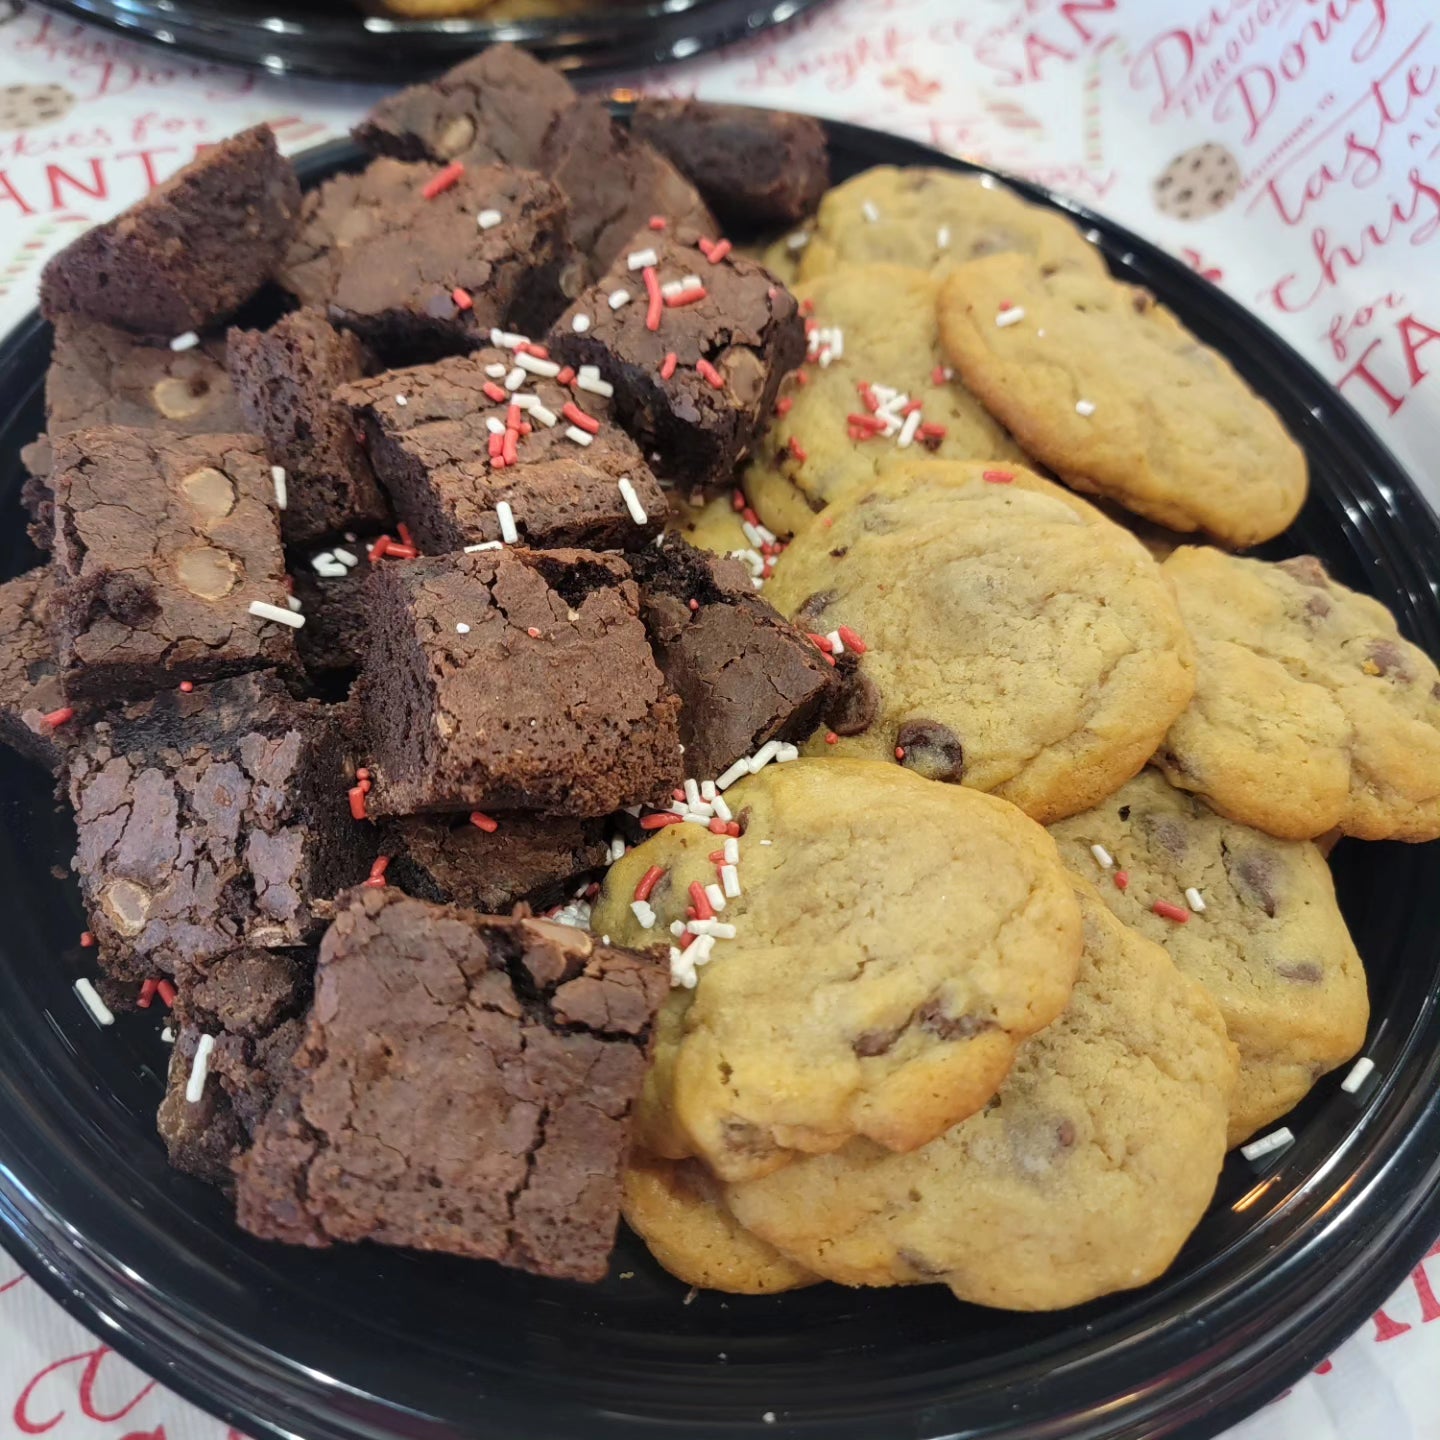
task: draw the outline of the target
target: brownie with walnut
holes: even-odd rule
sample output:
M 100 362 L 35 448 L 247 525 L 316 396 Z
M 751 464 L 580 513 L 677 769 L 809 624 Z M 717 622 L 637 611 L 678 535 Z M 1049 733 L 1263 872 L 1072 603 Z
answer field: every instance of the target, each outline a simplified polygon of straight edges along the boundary
M 664 524 L 666 498 L 634 442 L 613 422 L 604 398 L 557 383 L 555 362 L 524 354 L 531 371 L 520 369 L 514 351 L 488 347 L 466 356 L 385 373 L 341 387 L 336 393 L 363 426 L 374 465 L 421 551 L 435 555 L 502 538 L 496 504 L 509 503 L 521 542 L 537 548 L 634 548 L 649 542 Z M 628 478 L 647 519 L 636 520 L 618 484 Z M 508 464 L 503 447 L 508 427 L 513 452 Z M 513 391 L 503 382 L 522 374 Z
M 621 1172 L 630 1137 L 630 1117 L 646 1072 L 654 1013 L 668 991 L 668 968 L 656 952 L 634 952 L 603 944 L 581 931 L 539 919 L 490 917 L 408 898 L 395 889 L 361 888 L 351 893 L 321 944 L 314 999 L 290 1076 L 236 1168 L 238 1222 L 259 1237 L 314 1247 L 361 1240 L 490 1260 L 548 1276 L 595 1282 L 605 1275 L 618 1223 Z
M 592 365 L 614 390 L 613 408 L 620 423 L 657 459 L 659 472 L 679 482 L 700 486 L 726 482 L 768 421 L 782 377 L 801 363 L 806 349 L 805 329 L 794 297 L 761 266 L 708 243 L 702 248 L 694 231 L 672 229 L 662 233 L 639 231 L 611 271 L 575 301 L 551 329 L 546 343 L 552 356 L 577 368 Z M 617 308 L 613 301 L 619 293 L 629 298 Z
M 167 975 L 185 984 L 216 958 L 239 947 L 286 947 L 307 944 L 322 927 L 315 907 L 366 876 L 375 850 L 374 827 L 354 821 L 346 795 L 355 775 L 352 737 L 343 708 L 294 698 L 273 674 L 254 673 L 114 708 L 78 732 L 69 757 L 68 786 L 78 828 L 76 869 L 102 967 L 117 979 L 135 981 Z

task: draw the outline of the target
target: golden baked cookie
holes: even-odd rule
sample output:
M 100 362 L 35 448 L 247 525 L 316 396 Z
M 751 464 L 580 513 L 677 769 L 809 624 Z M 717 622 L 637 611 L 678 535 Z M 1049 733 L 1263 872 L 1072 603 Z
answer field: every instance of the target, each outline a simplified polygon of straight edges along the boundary
M 690 1150 L 728 1180 L 770 1173 L 798 1154 L 831 1151 L 858 1134 L 897 1152 L 923 1144 L 984 1104 L 1006 1075 L 1018 1045 L 1062 1011 L 1073 983 L 1081 944 L 1079 910 L 1050 837 L 1011 806 L 960 788 L 931 785 L 891 764 L 800 761 L 772 765 L 724 792 L 730 809 L 744 826 L 738 869 L 741 890 L 716 917 L 736 933 L 717 941 L 682 1014 L 662 1020 L 662 1060 L 641 1100 L 641 1145 L 673 1125 Z M 671 824 L 610 868 L 591 922 L 620 944 L 652 944 L 693 905 L 691 886 L 716 880 L 716 838 L 703 825 Z M 653 866 L 665 872 L 649 893 L 657 924 L 645 931 L 630 909 L 636 885 Z M 666 1032 L 678 1018 L 681 1035 L 672 1048 Z M 671 1111 L 667 1121 L 643 1113 L 658 1105 Z
M 822 200 L 808 244 L 800 252 L 799 275 L 806 282 L 843 266 L 876 262 L 900 265 L 940 275 L 974 258 L 1002 252 L 1015 252 L 1034 257 L 1044 273 L 1063 269 L 1103 276 L 1106 270 L 1102 256 L 1073 223 L 1053 211 L 1029 203 L 989 176 L 976 177 L 934 167 L 874 167 L 831 189 Z
M 698 1161 L 670 1161 L 633 1154 L 623 1174 L 621 1208 L 626 1222 L 637 1232 L 659 1264 L 682 1283 L 701 1288 L 741 1294 L 774 1294 L 819 1283 L 815 1276 L 742 1228 L 725 1207 L 720 1186 Z
M 893 465 L 879 478 L 838 502 L 785 552 L 765 598 L 807 631 L 828 635 L 845 625 L 868 647 L 806 753 L 876 759 L 1000 795 L 1043 824 L 1091 807 L 1139 771 L 1188 701 L 1195 681 L 1191 645 L 1161 570 L 1136 539 L 1067 491 L 1016 466 L 922 461 Z
M 1203 795 L 1220 813 L 1283 838 L 1310 839 L 1333 829 L 1365 839 L 1431 840 L 1440 836 L 1440 672 L 1424 652 L 1401 637 L 1393 617 L 1380 602 L 1335 583 L 1312 556 L 1275 563 L 1229 556 L 1209 548 L 1181 547 L 1163 564 L 1197 645 L 1197 682 L 1194 700 L 1171 728 L 1156 760 L 1174 786 Z
M 1094 879 L 1102 899 L 1121 920 L 1164 947 L 1182 972 L 1202 984 L 1217 1004 L 1240 1055 L 1239 1079 L 1230 1114 L 1229 1143 L 1236 1146 L 1295 1107 L 1319 1077 L 1352 1059 L 1364 1043 L 1369 1011 L 1365 972 L 1338 906 L 1329 867 L 1314 843 L 1279 840 L 1221 817 L 1195 797 L 1175 789 L 1155 770 L 1147 769 L 1096 808 L 1050 827 L 1071 871 Z
M 952 271 L 943 285 L 939 309 L 943 346 L 962 379 L 1028 452 L 1077 489 L 1102 495 L 1178 532 L 1202 530 L 1227 544 L 1246 547 L 1277 535 L 1297 516 L 1308 490 L 1306 457 L 1272 411 L 1218 353 L 1203 345 L 1144 290 L 1074 269 L 1047 274 L 1025 255 L 993 255 Z
M 1022 460 L 1020 449 L 963 384 L 950 378 L 940 350 L 937 310 L 939 282 L 926 273 L 893 265 L 851 265 L 797 287 L 797 295 L 814 308 L 806 322 L 815 325 L 814 359 L 783 382 L 776 416 L 742 473 L 742 485 L 764 524 L 782 537 L 802 532 L 823 507 L 870 480 L 889 459 L 931 453 L 946 459 Z
M 896 1156 L 860 1140 L 831 1155 L 804 1158 L 774 1175 L 726 1188 L 731 1212 L 748 1229 L 823 1278 L 850 1285 L 946 1283 L 961 1300 L 1015 1310 L 1054 1310 L 1145 1284 L 1163 1273 L 1207 1208 L 1224 1158 L 1227 1114 L 1237 1064 L 1220 1015 L 1202 987 L 1179 973 L 1161 948 L 1116 920 L 1087 887 L 1080 897 L 1085 919 L 1085 949 L 1080 978 L 1065 1015 L 1024 1045 L 1013 1070 L 990 1105 L 918 1151 Z

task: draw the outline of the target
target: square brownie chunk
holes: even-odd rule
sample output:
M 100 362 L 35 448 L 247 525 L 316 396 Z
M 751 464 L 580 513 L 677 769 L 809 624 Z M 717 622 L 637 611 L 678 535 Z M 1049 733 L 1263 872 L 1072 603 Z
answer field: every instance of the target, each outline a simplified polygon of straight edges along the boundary
M 541 912 L 572 897 L 578 879 L 607 864 L 606 820 L 515 814 L 498 816 L 495 830 L 483 830 L 463 816 L 421 816 L 397 820 L 388 826 L 381 847 L 392 855 L 385 879 L 407 893 L 422 899 L 496 913 L 507 912 L 519 902 Z
M 653 538 L 665 522 L 666 499 L 633 441 L 610 418 L 606 400 L 520 368 L 516 361 L 554 371 L 558 366 L 525 353 L 487 347 L 472 355 L 385 373 L 341 388 L 337 393 L 363 424 L 372 461 L 421 550 L 435 555 L 503 537 L 496 505 L 508 502 L 521 542 L 536 548 L 636 548 Z M 627 478 L 646 520 L 637 521 L 619 484 Z M 513 392 L 506 388 L 506 376 L 524 379 Z M 507 428 L 514 432 L 506 451 Z
M 45 718 L 65 708 L 50 627 L 54 587 L 52 570 L 45 566 L 0 585 L 0 741 L 44 767 L 56 772 L 75 733 L 73 727 L 51 725 Z
M 68 312 L 144 334 L 169 338 L 203 328 L 229 316 L 273 274 L 291 239 L 300 209 L 300 190 L 292 165 L 278 153 L 273 133 L 263 124 L 217 143 L 118 217 L 85 232 L 48 261 L 41 278 L 41 311 L 49 320 Z
M 105 701 L 153 692 L 182 680 L 198 682 L 262 666 L 299 670 L 291 627 L 249 612 L 252 601 L 286 608 L 285 576 L 270 470 L 255 440 L 246 436 L 178 436 L 118 427 L 103 427 L 56 438 L 54 472 L 55 630 L 64 691 L 71 703 Z
M 414 560 L 377 569 L 370 585 L 371 639 L 359 688 L 375 781 L 369 804 L 377 815 L 404 815 L 427 811 L 520 809 L 594 817 L 651 798 L 682 778 L 675 699 L 653 661 L 639 614 L 639 591 L 623 559 L 585 551 L 499 551 Z
M 274 675 L 252 674 L 115 708 L 81 733 L 70 756 L 69 789 L 78 827 L 77 871 L 103 966 L 116 977 L 135 981 L 162 974 L 188 980 L 190 971 L 241 945 L 269 947 L 302 945 L 319 931 L 312 907 L 366 876 L 374 846 L 373 827 L 354 822 L 346 795 L 355 771 L 350 736 L 342 708 L 293 699 Z
M 665 155 L 696 187 L 724 224 L 750 233 L 791 225 L 814 213 L 829 184 L 828 148 L 823 127 L 814 117 L 754 107 L 642 96 L 636 101 L 631 131 Z
M 541 329 L 563 304 L 557 278 L 569 254 L 563 197 L 553 185 L 534 173 L 496 166 L 464 167 L 457 172 L 381 158 L 357 174 L 340 174 L 304 197 L 301 229 L 285 260 L 280 280 L 304 304 L 321 308 L 334 323 L 354 330 L 389 363 L 410 363 L 463 352 L 484 343 L 492 327 Z
M 677 482 L 708 484 L 726 480 L 768 420 L 782 376 L 801 362 L 807 341 L 796 301 L 762 266 L 714 247 L 715 264 L 695 242 L 695 233 L 674 229 L 661 234 L 646 229 L 633 236 L 626 254 L 554 324 L 547 341 L 551 355 L 576 367 L 593 366 L 614 390 L 614 410 L 622 425 L 659 459 L 658 471 Z M 630 298 L 615 308 L 620 294 Z
M 284 541 L 299 545 L 356 527 L 383 526 L 389 522 L 389 510 L 347 409 L 332 398 L 337 387 L 366 374 L 372 362 L 356 335 L 334 329 L 318 310 L 302 309 L 282 318 L 268 331 L 230 330 L 228 342 L 228 365 L 246 427 L 263 437 L 268 459 L 285 470 L 286 504 L 279 517 Z
M 832 670 L 814 644 L 755 593 L 749 574 L 740 563 L 698 550 L 680 538 L 668 535 L 663 545 L 637 555 L 634 566 L 642 588 L 642 612 L 658 665 L 682 702 L 680 726 L 687 775 L 712 779 L 771 739 L 799 741 L 814 731 L 832 686 Z
M 354 891 L 322 941 L 314 1000 L 291 1078 L 236 1169 L 238 1223 L 259 1237 L 315 1246 L 364 1240 L 491 1260 L 549 1276 L 596 1282 L 604 1276 L 617 1227 L 621 1171 L 629 1141 L 630 1115 L 645 1074 L 654 1012 L 668 990 L 668 968 L 656 956 L 602 945 L 584 932 L 544 920 L 491 918 L 406 897 L 392 888 Z

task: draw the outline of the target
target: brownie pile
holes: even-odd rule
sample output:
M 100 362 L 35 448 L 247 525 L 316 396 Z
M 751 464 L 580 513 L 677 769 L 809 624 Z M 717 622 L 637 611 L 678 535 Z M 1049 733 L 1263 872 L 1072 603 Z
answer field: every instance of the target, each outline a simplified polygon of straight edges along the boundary
M 773 224 L 810 208 L 826 182 L 823 138 L 812 122 L 695 105 L 645 110 L 634 132 L 524 53 L 503 45 L 381 103 L 355 133 L 369 159 L 305 194 L 264 126 L 220 143 L 124 214 L 78 238 L 45 267 L 40 304 L 55 328 L 45 433 L 26 453 L 31 531 L 48 562 L 0 588 L 0 739 L 53 771 L 77 818 L 79 876 L 106 1005 L 164 1014 L 172 1052 L 158 1128 L 176 1167 L 225 1188 L 254 1235 L 313 1246 L 366 1239 L 499 1261 L 556 1277 L 600 1279 L 612 1248 L 630 1120 L 670 975 L 667 949 L 621 950 L 583 928 L 603 868 L 684 808 L 674 799 L 770 742 L 804 738 L 832 700 L 833 672 L 822 653 L 764 602 L 750 571 L 665 533 L 675 486 L 690 505 L 728 490 L 807 343 L 796 300 L 719 229 Z

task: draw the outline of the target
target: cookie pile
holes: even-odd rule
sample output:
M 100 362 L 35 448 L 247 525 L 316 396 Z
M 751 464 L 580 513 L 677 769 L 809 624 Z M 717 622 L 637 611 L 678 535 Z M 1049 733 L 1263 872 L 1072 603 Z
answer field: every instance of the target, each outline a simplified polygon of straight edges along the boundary
M 0 588 L 0 736 L 55 772 L 73 808 L 95 970 L 76 985 L 93 1016 L 162 1011 L 172 1058 L 158 1128 L 175 1166 L 224 1188 L 253 1235 L 313 1247 L 360 1240 L 438 1250 L 578 1281 L 605 1275 L 621 1210 L 665 1267 L 691 1284 L 757 1294 L 809 1284 L 942 1284 L 975 1303 L 1047 1309 L 1142 1284 L 1164 1271 L 1205 1210 L 1226 1151 L 1267 1128 L 1365 1041 L 1366 985 L 1317 840 L 1440 834 L 1440 677 L 1383 610 L 1304 559 L 1274 564 L 1180 542 L 1187 531 L 1236 547 L 1279 534 L 1305 498 L 1304 458 L 1259 399 L 1145 293 L 1116 283 L 1078 230 L 991 184 L 938 171 L 877 169 L 829 189 L 823 130 L 801 116 L 643 100 L 629 129 L 522 52 L 500 47 L 380 103 L 355 132 L 367 159 L 305 194 L 263 128 L 228 140 L 48 264 L 40 301 L 55 330 L 44 436 L 27 450 L 26 507 L 46 564 Z

